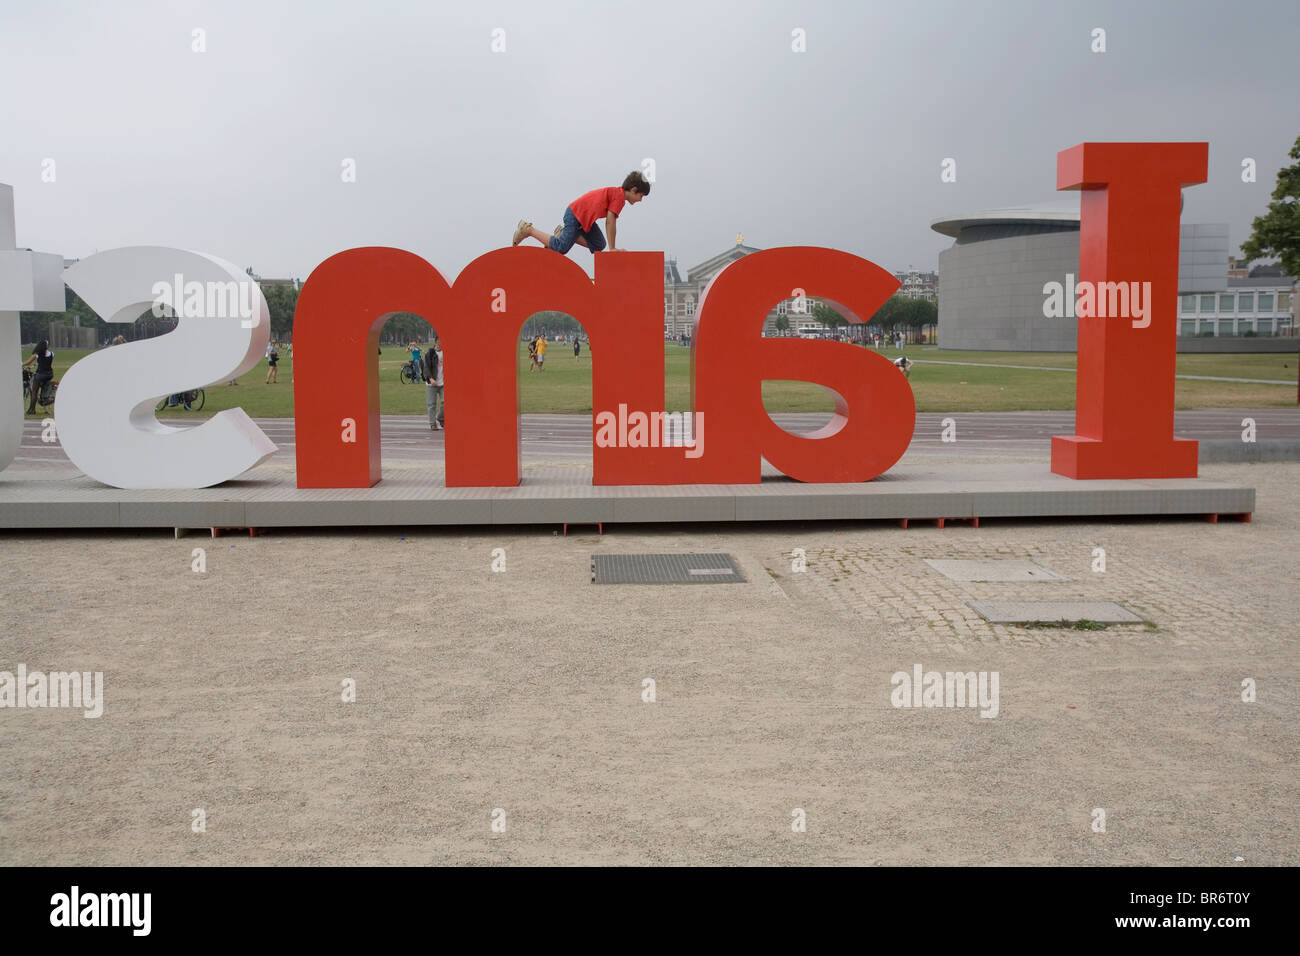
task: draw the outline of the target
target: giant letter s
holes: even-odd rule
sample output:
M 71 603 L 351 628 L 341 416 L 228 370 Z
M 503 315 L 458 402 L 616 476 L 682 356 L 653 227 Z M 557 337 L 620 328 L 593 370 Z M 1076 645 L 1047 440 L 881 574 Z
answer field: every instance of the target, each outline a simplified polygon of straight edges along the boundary
M 119 488 L 197 488 L 220 484 L 266 460 L 277 448 L 242 409 L 227 409 L 194 428 L 176 428 L 160 423 L 152 410 L 159 396 L 238 377 L 260 361 L 269 338 L 269 311 L 260 290 L 254 286 L 252 321 L 238 316 L 180 318 L 176 329 L 168 335 L 93 352 L 71 367 L 60 381 L 56 414 L 58 436 L 70 460 L 88 476 Z M 153 304 L 155 283 L 171 283 L 177 274 L 187 283 L 249 283 L 253 281 L 231 263 L 197 252 L 161 247 L 129 247 L 95 254 L 71 266 L 63 280 L 108 322 L 132 322 Z

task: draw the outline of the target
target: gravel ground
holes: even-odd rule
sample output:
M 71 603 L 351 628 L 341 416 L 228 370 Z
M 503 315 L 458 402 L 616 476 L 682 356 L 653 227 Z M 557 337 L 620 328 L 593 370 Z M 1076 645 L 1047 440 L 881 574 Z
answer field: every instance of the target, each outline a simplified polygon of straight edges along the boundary
M 810 523 L 773 526 L 618 527 L 564 538 L 544 529 L 307 531 L 212 539 L 156 533 L 0 533 L 0 669 L 103 671 L 103 716 L 87 720 L 79 709 L 0 709 L 0 864 L 701 863 L 1063 864 L 1295 865 L 1300 859 L 1296 553 L 1298 464 L 1204 465 L 1203 476 L 1256 486 L 1259 505 L 1253 523 L 996 521 L 977 529 Z M 591 554 L 725 550 L 735 556 L 747 583 L 682 586 L 592 585 Z M 1089 631 L 987 624 L 966 605 L 976 599 L 1116 600 L 1148 622 Z M 892 674 L 923 670 L 999 673 L 998 715 L 985 719 L 976 708 L 894 708 Z M 1066 580 L 1018 584 L 950 582 L 923 562 L 937 557 L 1033 558 Z M 192 571 L 193 548 L 205 549 L 206 571 Z M 493 572 L 493 549 L 505 549 L 505 571 Z M 1095 547 L 1106 551 L 1105 573 L 1093 571 Z M 1257 700 L 1242 701 L 1244 679 L 1254 679 Z

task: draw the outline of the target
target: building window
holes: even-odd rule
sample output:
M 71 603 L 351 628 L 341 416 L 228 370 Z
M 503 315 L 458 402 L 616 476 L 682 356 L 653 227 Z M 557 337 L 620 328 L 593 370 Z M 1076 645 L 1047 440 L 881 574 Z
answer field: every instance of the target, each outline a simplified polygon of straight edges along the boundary
M 778 303 L 777 308 L 777 315 L 786 315 L 787 311 L 787 304 L 786 300 L 783 300 Z
M 1238 311 L 1242 313 L 1247 313 L 1254 312 L 1254 293 L 1239 293 L 1238 298 Z
M 1256 322 L 1258 334 L 1263 335 L 1272 335 L 1274 328 L 1274 320 L 1271 318 L 1258 318 Z
M 1219 302 L 1218 310 L 1220 313 L 1231 314 L 1235 311 L 1235 297 L 1231 294 L 1222 294 L 1218 296 Z
M 1190 320 L 1184 320 L 1181 324 L 1180 332 L 1183 337 L 1194 337 L 1196 334 L 1196 322 L 1195 318 Z
M 1237 320 L 1230 317 L 1220 317 L 1217 322 L 1219 335 L 1234 335 L 1234 325 Z
M 1200 295 L 1199 312 L 1202 314 L 1214 314 L 1215 310 L 1215 295 Z
M 1192 295 L 1183 295 L 1181 298 L 1181 312 L 1188 314 L 1195 314 L 1196 297 Z
M 1292 298 L 1291 293 L 1280 293 L 1278 296 L 1278 301 L 1277 312 L 1290 312 Z
M 693 316 L 694 312 L 694 299 L 688 296 L 685 301 L 686 313 L 687 316 Z
M 1257 311 L 1262 312 L 1272 312 L 1274 308 L 1274 293 L 1260 293 L 1258 300 L 1258 307 Z

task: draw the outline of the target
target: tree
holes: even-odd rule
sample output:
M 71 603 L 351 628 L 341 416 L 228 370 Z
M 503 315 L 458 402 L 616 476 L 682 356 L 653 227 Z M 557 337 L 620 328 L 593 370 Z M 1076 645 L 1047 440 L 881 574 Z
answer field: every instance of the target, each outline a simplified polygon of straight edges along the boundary
M 921 330 L 928 326 L 937 324 L 937 307 L 935 303 L 925 299 L 911 298 L 895 294 L 868 320 L 873 326 L 873 330 L 885 334 L 902 329 Z
M 831 329 L 837 329 L 847 324 L 847 320 L 831 307 L 823 303 L 818 302 L 813 307 L 812 316 L 818 323 Z
M 867 321 L 873 325 L 872 331 L 884 334 L 893 329 L 900 323 L 900 319 L 907 300 L 903 296 L 895 295 L 890 297 Z
M 20 312 L 20 339 L 25 343 L 38 341 L 49 336 L 51 323 L 61 323 L 96 329 L 98 341 L 103 342 L 120 333 L 130 336 L 135 326 L 124 324 L 116 325 L 105 322 L 75 293 L 65 286 L 65 311 L 61 313 L 53 312 Z M 135 338 L 146 337 L 140 332 L 136 332 Z M 148 318 L 154 318 L 151 314 L 145 313 Z
M 522 331 L 525 336 L 533 338 L 540 334 L 552 335 L 560 333 L 581 335 L 585 333 L 578 321 L 567 313 L 551 310 L 544 310 L 534 314 L 524 323 Z
M 1253 220 L 1251 237 L 1241 246 L 1243 254 L 1248 261 L 1263 258 L 1280 258 L 1283 273 L 1290 276 L 1300 275 L 1300 162 L 1280 169 L 1267 214 Z M 1288 154 L 1292 159 L 1300 161 L 1300 136 Z
M 775 320 L 774 325 L 776 331 L 784 336 L 789 329 L 789 322 L 787 317 L 783 314 L 779 314 Z
M 420 316 L 414 313 L 400 312 L 391 315 L 386 321 L 381 332 L 381 342 L 403 346 L 412 341 L 422 342 L 427 341 L 432 331 L 428 323 Z M 274 330 L 275 323 L 273 318 L 272 326 Z
M 292 337 L 293 322 L 299 291 L 292 286 L 281 283 L 273 283 L 260 287 L 267 302 L 270 318 L 270 330 L 272 340 L 281 341 Z
M 918 333 L 922 331 L 928 326 L 937 324 L 937 305 L 930 300 L 917 298 L 906 300 L 901 309 L 901 320 L 899 324 Z

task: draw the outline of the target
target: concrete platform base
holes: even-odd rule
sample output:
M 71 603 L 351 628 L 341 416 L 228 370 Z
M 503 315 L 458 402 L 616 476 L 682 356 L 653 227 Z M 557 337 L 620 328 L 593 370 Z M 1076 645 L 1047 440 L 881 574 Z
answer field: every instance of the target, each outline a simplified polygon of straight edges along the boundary
M 0 529 L 109 528 L 234 529 L 293 527 L 498 525 L 672 522 L 749 522 L 803 520 L 887 520 L 900 522 L 957 520 L 978 526 L 979 519 L 1025 517 L 1186 516 L 1216 520 L 1218 515 L 1248 516 L 1255 508 L 1255 489 L 1203 479 L 1160 479 L 1075 481 L 1051 473 L 1045 464 L 997 464 L 954 467 L 904 462 L 886 475 L 867 483 L 812 485 L 774 476 L 757 485 L 592 487 L 590 465 L 544 464 L 527 468 L 523 485 L 513 488 L 446 489 L 439 470 L 413 463 L 386 467 L 384 481 L 370 489 L 298 490 L 290 467 L 267 463 L 220 487 L 191 491 L 128 491 L 106 487 L 83 476 L 0 474 Z

